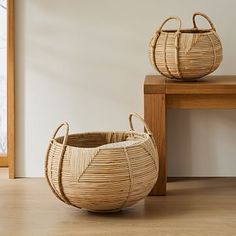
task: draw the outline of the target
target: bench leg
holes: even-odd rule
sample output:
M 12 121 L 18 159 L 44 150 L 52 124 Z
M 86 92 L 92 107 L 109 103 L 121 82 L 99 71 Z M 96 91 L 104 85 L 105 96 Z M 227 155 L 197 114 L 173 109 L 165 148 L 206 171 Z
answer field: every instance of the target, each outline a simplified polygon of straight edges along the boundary
M 159 176 L 156 184 L 152 190 L 150 194 L 154 196 L 159 195 L 166 195 L 166 184 L 167 180 L 166 169 L 166 103 L 165 94 L 144 94 L 144 118 L 149 127 L 152 132 L 158 148 L 159 158 Z

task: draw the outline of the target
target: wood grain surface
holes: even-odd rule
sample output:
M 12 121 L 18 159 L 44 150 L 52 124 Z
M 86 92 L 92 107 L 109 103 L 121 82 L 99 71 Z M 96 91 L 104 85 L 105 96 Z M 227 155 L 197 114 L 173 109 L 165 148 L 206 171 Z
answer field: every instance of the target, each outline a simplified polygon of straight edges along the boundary
M 131 235 L 140 236 L 191 236 L 214 235 L 224 236 L 235 235 L 236 229 L 236 178 L 184 179 L 169 180 L 167 187 L 169 194 L 164 197 L 147 197 L 145 201 L 142 201 L 132 207 L 117 213 L 100 215 L 77 209 L 66 205 L 59 201 L 51 192 L 44 179 L 31 178 L 10 180 L 1 178 L 0 181 L 0 203 L 1 207 L 0 218 L 0 227 L 2 236 L 10 236 L 14 235 L 21 236 L 61 236 L 65 235 L 76 236 L 78 235 L 83 236 L 93 235 L 98 236 L 118 236 L 123 235 L 127 236 Z
M 144 93 L 147 94 L 159 93 L 172 94 L 236 94 L 236 75 L 217 75 L 213 76 L 213 75 L 205 77 L 198 81 L 194 82 L 185 82 L 169 79 L 167 79 L 162 76 L 156 75 L 152 75 L 154 76 L 148 75 L 150 76 L 146 76 L 144 86 Z

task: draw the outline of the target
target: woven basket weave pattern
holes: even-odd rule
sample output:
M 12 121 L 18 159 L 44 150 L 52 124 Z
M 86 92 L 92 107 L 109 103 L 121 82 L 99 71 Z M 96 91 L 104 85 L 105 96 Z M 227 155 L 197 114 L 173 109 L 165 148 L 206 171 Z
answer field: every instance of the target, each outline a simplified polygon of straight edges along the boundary
M 103 212 L 116 210 L 130 206 L 147 196 L 156 182 L 158 173 L 158 156 L 155 144 L 149 134 L 133 132 L 109 132 L 87 133 L 73 135 L 69 135 L 64 149 L 63 141 L 65 137 L 54 138 L 49 146 L 45 164 L 46 176 L 50 186 L 57 197 L 64 202 L 79 208 L 84 208 L 93 211 Z M 127 146 L 113 148 L 105 145 L 109 143 L 118 143 L 126 140 L 133 140 L 136 142 L 131 141 Z
M 213 24 L 209 18 L 204 13 L 194 13 L 193 18 L 194 28 L 189 30 L 181 30 L 181 20 L 177 17 L 170 17 L 165 20 L 152 39 L 150 43 L 149 51 L 149 55 L 151 63 L 155 68 L 159 72 L 166 77 L 183 80 L 195 80 L 210 74 L 218 68 L 223 58 L 222 46 Z M 207 19 L 211 26 L 211 29 L 203 30 L 199 30 L 196 25 L 195 17 L 199 15 Z M 179 23 L 179 28 L 176 30 L 163 30 L 162 28 L 166 22 L 173 19 L 177 20 Z

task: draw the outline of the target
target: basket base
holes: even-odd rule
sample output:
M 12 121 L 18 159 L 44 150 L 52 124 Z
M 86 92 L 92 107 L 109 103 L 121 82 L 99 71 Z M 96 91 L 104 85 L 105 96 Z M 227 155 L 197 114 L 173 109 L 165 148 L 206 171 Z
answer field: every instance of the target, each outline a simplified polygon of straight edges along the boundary
M 201 80 L 203 80 L 205 76 L 204 77 L 194 78 L 190 79 L 192 78 L 171 78 L 165 77 L 169 80 L 173 80 L 177 82 L 181 82 L 179 83 L 184 82 L 191 82 L 189 83 L 194 82 Z
M 105 213 L 103 214 L 108 213 L 116 213 L 121 211 L 123 209 L 119 209 L 107 210 L 88 210 L 87 208 L 88 212 L 95 213 Z

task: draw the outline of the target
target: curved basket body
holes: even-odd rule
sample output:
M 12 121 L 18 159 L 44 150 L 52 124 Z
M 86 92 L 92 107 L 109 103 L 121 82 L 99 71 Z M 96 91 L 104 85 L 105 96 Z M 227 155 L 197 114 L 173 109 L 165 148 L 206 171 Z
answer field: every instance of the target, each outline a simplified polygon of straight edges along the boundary
M 124 207 L 128 207 L 147 196 L 156 182 L 158 173 L 158 155 L 155 147 L 149 135 L 145 133 L 127 132 L 105 132 L 103 133 L 86 133 L 69 135 L 66 146 L 62 145 L 63 136 L 51 141 L 47 154 L 45 168 L 47 178 L 50 186 L 57 197 L 66 203 L 80 208 L 84 208 L 93 211 L 115 211 Z M 125 145 L 116 147 L 116 142 L 128 141 Z
M 150 60 L 153 66 L 163 75 L 169 78 L 173 78 L 183 80 L 193 80 L 198 79 L 207 75 L 211 73 L 218 68 L 222 60 L 222 46 L 219 38 L 215 31 L 211 30 L 189 30 L 183 31 L 185 30 L 181 31 L 177 35 L 176 32 L 166 31 L 161 31 L 159 36 L 154 46 L 154 48 L 150 46 Z

